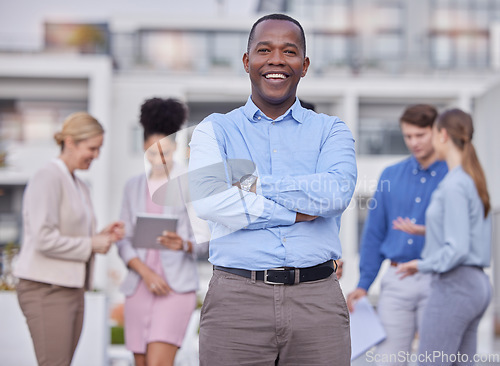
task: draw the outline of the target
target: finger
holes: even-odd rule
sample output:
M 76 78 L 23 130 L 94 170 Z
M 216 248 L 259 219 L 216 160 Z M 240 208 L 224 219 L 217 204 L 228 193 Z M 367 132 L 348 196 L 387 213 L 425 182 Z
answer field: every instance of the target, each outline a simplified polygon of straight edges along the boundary
M 348 297 L 347 302 L 347 304 L 349 312 L 353 312 L 353 306 L 352 302 Z
M 158 294 L 161 295 L 167 295 L 169 291 L 168 292 L 169 288 L 166 286 L 162 287 L 160 287 L 158 291 Z
M 148 286 L 148 287 L 150 291 L 154 294 L 156 294 L 159 289 L 159 288 L 154 282 L 152 283 Z

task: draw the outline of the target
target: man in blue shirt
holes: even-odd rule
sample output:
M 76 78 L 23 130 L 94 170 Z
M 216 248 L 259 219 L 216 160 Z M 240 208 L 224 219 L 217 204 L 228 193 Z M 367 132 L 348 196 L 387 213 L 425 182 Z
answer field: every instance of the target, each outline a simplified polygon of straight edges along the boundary
M 334 272 L 333 261 L 341 257 L 341 247 L 339 239 L 340 217 L 352 198 L 357 174 L 352 134 L 342 120 L 303 108 L 295 95 L 300 78 L 305 76 L 309 65 L 303 29 L 297 21 L 283 14 L 274 14 L 260 18 L 252 27 L 243 61 L 244 68 L 250 77 L 252 93 L 245 105 L 224 115 L 214 114 L 209 116 L 196 127 L 190 145 L 190 189 L 194 207 L 201 218 L 208 220 L 211 227 L 210 261 L 214 266 L 214 273 L 203 305 L 200 329 L 200 366 L 269 365 L 350 365 L 349 315 L 343 295 Z
M 347 303 L 350 311 L 355 311 L 355 302 L 366 295 L 369 288 L 375 279 L 384 260 L 390 260 L 390 266 L 382 279 L 381 290 L 378 303 L 378 312 L 387 335 L 386 340 L 380 344 L 377 350 L 377 364 L 407 365 L 407 357 L 403 356 L 411 352 L 411 344 L 417 331 L 423 309 L 429 291 L 430 275 L 419 273 L 418 277 L 414 276 L 402 279 L 396 274 L 397 264 L 419 258 L 424 244 L 424 237 L 415 232 L 411 234 L 393 228 L 393 223 L 397 222 L 403 225 L 408 222 L 425 225 L 425 213 L 432 193 L 447 172 L 446 162 L 438 161 L 432 145 L 432 129 L 437 113 L 434 107 L 422 104 L 408 107 L 400 118 L 400 125 L 404 140 L 412 156 L 401 162 L 386 168 L 381 175 L 364 228 L 361 244 L 360 265 L 360 279 L 357 288 L 348 295 Z

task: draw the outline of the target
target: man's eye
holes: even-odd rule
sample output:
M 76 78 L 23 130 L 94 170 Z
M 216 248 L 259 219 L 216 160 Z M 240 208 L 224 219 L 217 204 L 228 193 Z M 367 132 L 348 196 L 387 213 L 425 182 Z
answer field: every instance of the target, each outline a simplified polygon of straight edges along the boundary
M 261 53 L 265 53 L 270 51 L 267 49 L 258 49 L 257 52 Z
M 297 53 L 295 51 L 291 50 L 285 50 L 284 53 L 295 55 Z

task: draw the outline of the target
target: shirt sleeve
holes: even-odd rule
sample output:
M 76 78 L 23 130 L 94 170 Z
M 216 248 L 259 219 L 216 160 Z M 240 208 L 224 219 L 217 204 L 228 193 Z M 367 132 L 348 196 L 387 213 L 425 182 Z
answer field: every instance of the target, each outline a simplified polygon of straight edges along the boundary
M 200 218 L 221 224 L 233 231 L 241 229 L 259 229 L 284 225 L 292 225 L 295 221 L 296 213 L 275 202 L 260 195 L 244 191 L 232 185 L 232 177 L 231 166 L 228 162 L 224 147 L 216 135 L 213 123 L 209 121 L 204 121 L 198 125 L 193 134 L 190 146 L 189 178 L 190 194 L 193 206 L 197 214 Z
M 120 220 L 124 222 L 125 230 L 125 234 L 122 240 L 118 241 L 116 244 L 118 251 L 118 253 L 126 265 L 134 258 L 138 257 L 138 253 L 136 249 L 132 246 L 132 241 L 135 225 L 135 212 L 133 212 L 131 206 L 131 201 L 133 192 L 131 190 L 132 185 L 132 181 L 129 181 L 124 191 L 122 201 L 122 205 L 120 215 Z
M 444 207 L 443 216 L 443 221 L 444 243 L 438 243 L 433 247 L 440 248 L 425 258 L 418 262 L 418 269 L 422 272 L 433 272 L 444 273 L 461 264 L 466 259 L 470 249 L 470 239 L 469 198 L 469 193 L 464 185 L 460 184 L 454 184 L 447 187 L 443 192 L 443 203 Z
M 372 202 L 368 214 L 364 227 L 361 243 L 360 254 L 360 279 L 357 287 L 364 288 L 367 292 L 375 279 L 379 271 L 384 258 L 381 252 L 381 246 L 387 235 L 388 229 L 386 206 L 384 199 L 385 192 L 382 188 L 382 184 L 386 179 L 383 174 L 379 180 L 377 190 L 372 198 Z
M 327 138 L 321 147 L 315 174 L 295 176 L 286 175 L 282 177 L 270 175 L 259 176 L 259 189 L 265 197 L 276 202 L 290 210 L 316 216 L 336 216 L 342 214 L 349 204 L 355 188 L 357 176 L 357 172 L 354 147 L 354 140 L 348 128 L 342 121 L 334 123 Z
M 32 237 L 37 239 L 37 249 L 46 256 L 54 258 L 82 262 L 88 261 L 92 253 L 91 236 L 66 236 L 60 233 L 60 224 L 59 209 L 62 198 L 62 183 L 58 180 L 56 176 L 47 171 L 43 171 L 38 173 L 30 183 L 29 192 L 29 196 L 25 197 L 25 205 L 24 209 L 27 214 Z

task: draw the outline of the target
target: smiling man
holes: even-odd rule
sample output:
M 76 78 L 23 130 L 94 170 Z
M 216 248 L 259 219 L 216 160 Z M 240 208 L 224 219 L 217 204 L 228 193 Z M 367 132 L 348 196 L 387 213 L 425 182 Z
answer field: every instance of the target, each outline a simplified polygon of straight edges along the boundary
M 352 133 L 339 118 L 316 113 L 302 107 L 296 96 L 299 80 L 306 75 L 309 66 L 303 29 L 296 20 L 280 13 L 261 17 L 251 28 L 247 51 L 243 57 L 243 65 L 250 78 L 252 94 L 244 106 L 225 114 L 212 114 L 197 126 L 191 141 L 190 186 L 194 207 L 201 218 L 208 220 L 211 226 L 210 261 L 214 266 L 214 273 L 203 305 L 200 330 L 200 365 L 210 366 L 259 365 L 350 365 L 349 314 L 335 272 L 334 260 L 341 258 L 339 234 L 341 215 L 350 202 L 356 182 L 356 165 Z

